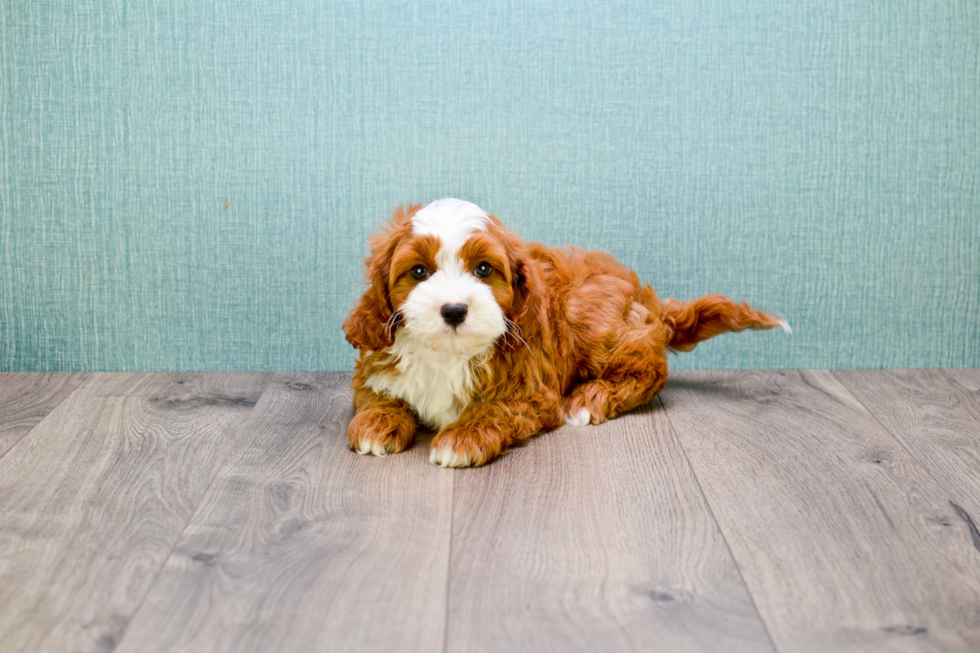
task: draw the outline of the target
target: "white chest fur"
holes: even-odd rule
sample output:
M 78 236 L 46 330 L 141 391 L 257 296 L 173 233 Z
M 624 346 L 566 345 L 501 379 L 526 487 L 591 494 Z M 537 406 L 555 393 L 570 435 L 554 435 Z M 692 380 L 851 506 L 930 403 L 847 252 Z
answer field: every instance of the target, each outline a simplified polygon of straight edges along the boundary
M 456 421 L 463 410 L 473 399 L 474 374 L 473 363 L 477 357 L 433 350 L 417 341 L 401 329 L 396 335 L 394 345 L 385 352 L 398 359 L 394 369 L 370 375 L 365 384 L 376 392 L 403 399 L 410 404 L 423 423 L 430 428 L 441 429 Z

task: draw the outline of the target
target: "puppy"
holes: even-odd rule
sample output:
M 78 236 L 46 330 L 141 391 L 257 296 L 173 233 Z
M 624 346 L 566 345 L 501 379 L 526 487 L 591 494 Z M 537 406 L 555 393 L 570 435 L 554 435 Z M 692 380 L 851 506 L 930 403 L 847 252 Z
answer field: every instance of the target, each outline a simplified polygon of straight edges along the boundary
M 444 198 L 427 205 L 396 209 L 387 228 L 371 239 L 366 266 L 370 286 L 344 325 L 347 340 L 360 351 L 352 383 L 355 415 L 348 428 L 349 446 L 359 453 L 381 456 L 406 450 L 420 425 L 438 431 L 431 443 L 430 462 L 446 467 L 480 466 L 496 458 L 512 443 L 567 423 L 579 426 L 598 424 L 650 401 L 663 388 L 668 376 L 667 351 L 690 351 L 701 341 L 726 332 L 789 326 L 779 319 L 713 294 L 692 302 L 660 301 L 654 290 L 608 254 L 575 248 L 559 249 L 522 241 L 497 219 L 470 202 Z

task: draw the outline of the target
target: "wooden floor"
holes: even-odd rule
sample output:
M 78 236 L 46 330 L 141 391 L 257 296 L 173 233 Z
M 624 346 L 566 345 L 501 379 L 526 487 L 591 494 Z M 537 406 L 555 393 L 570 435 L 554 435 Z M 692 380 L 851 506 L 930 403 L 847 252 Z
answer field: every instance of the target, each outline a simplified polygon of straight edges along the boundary
M 350 414 L 349 375 L 333 373 L 0 374 L 0 652 L 53 651 L 270 651 L 617 651 L 712 652 L 980 651 L 980 369 L 912 371 L 792 371 L 676 373 L 653 404 L 601 426 L 567 427 L 534 439 L 485 469 L 447 470 L 428 465 L 428 435 L 405 453 L 380 459 L 355 455 L 345 447 Z

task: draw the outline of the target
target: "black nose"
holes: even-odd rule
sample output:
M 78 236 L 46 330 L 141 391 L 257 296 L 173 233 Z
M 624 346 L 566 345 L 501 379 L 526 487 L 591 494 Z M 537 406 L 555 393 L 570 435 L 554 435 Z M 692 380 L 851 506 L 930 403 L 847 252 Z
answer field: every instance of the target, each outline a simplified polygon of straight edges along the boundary
M 441 314 L 445 322 L 450 325 L 455 327 L 463 323 L 468 311 L 466 304 L 456 304 L 446 304 L 441 307 Z

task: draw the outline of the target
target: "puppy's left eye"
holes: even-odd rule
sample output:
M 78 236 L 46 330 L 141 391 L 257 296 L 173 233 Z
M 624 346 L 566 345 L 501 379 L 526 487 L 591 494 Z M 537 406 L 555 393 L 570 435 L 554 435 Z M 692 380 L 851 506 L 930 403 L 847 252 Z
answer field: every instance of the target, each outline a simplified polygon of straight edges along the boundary
M 426 279 L 429 275 L 429 271 L 423 266 L 419 265 L 411 268 L 411 274 L 413 278 L 420 281 Z
M 492 273 L 493 269 L 488 263 L 484 262 L 480 262 L 476 267 L 474 271 L 477 276 L 484 278 L 488 277 Z

